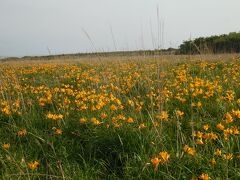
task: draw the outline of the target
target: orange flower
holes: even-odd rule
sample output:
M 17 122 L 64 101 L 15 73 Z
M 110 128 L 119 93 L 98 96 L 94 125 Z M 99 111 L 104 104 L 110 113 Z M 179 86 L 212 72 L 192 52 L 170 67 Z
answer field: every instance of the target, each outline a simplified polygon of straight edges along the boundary
M 184 114 L 185 113 L 179 110 L 177 110 L 176 113 L 177 117 L 182 118 Z
M 224 153 L 223 158 L 227 160 L 232 160 L 233 158 L 233 154 L 231 153 L 227 153 L 229 154 L 225 154 Z
M 102 118 L 100 119 L 104 119 L 107 118 L 107 114 L 105 113 L 101 113 L 100 117 Z
M 27 134 L 27 130 L 25 129 L 21 129 L 21 130 L 17 132 L 17 136 L 22 137 L 26 136 Z
M 91 118 L 91 122 L 95 125 L 100 125 L 102 123 L 100 121 L 95 118 Z
M 205 173 L 204 173 L 200 175 L 199 178 L 201 180 L 210 180 L 211 179 L 209 175 Z
M 151 162 L 155 169 L 156 169 L 161 161 L 158 157 L 155 157 L 151 159 Z
M 129 117 L 127 120 L 128 123 L 133 123 L 134 122 L 133 118 Z
M 204 134 L 203 138 L 205 139 L 216 140 L 218 137 L 218 135 L 212 132 L 210 133 L 208 133 Z
M 234 135 L 239 135 L 240 133 L 240 132 L 237 126 L 232 126 L 231 128 L 233 136 Z
M 47 118 L 52 120 L 55 121 L 62 120 L 63 119 L 63 115 L 61 114 L 56 114 L 48 113 L 47 116 Z
M 240 118 L 240 110 L 233 110 L 232 112 L 235 117 Z
M 110 108 L 112 111 L 116 111 L 118 109 L 115 105 L 111 105 Z
M 159 158 L 161 159 L 161 163 L 164 163 L 168 161 L 170 157 L 171 156 L 167 153 L 169 152 L 163 151 L 159 153 Z
M 62 134 L 62 130 L 55 127 L 53 127 L 52 130 L 54 131 L 54 135 L 61 135 Z
M 163 151 L 161 152 L 160 152 L 158 156 L 151 159 L 151 162 L 155 169 L 156 170 L 159 164 L 163 164 L 169 161 L 170 155 L 167 153 L 169 152 Z
M 215 166 L 216 164 L 216 160 L 215 159 L 211 159 L 209 162 L 211 166 Z
M 224 128 L 225 128 L 223 124 L 220 123 L 216 125 L 216 128 L 220 130 L 224 130 Z
M 147 126 L 143 123 L 141 123 L 138 128 L 141 129 L 147 128 L 145 127 Z
M 184 151 L 189 154 L 193 156 L 195 155 L 196 151 L 195 149 L 190 147 L 187 145 L 186 144 L 183 148 Z
M 122 127 L 122 123 L 115 123 L 113 124 L 115 128 L 119 128 Z
M 87 120 L 84 118 L 80 118 L 79 122 L 82 124 L 86 123 Z
M 196 142 L 199 146 L 200 145 L 204 144 L 204 143 L 202 139 L 197 139 Z
M 214 153 L 214 155 L 219 156 L 223 155 L 222 154 L 221 149 L 216 149 Z
M 8 150 L 10 147 L 10 143 L 4 143 L 2 146 L 3 149 Z
M 233 119 L 230 113 L 226 113 L 225 116 L 225 122 L 228 123 L 232 123 L 233 121 Z
M 198 108 L 202 107 L 202 103 L 199 101 L 197 104 L 197 106 Z
M 38 161 L 32 161 L 34 162 L 29 162 L 28 164 L 28 168 L 32 170 L 34 170 L 38 168 L 39 168 L 40 164 Z
M 157 114 L 157 118 L 158 118 L 163 121 L 168 121 L 169 116 L 167 111 L 162 111 L 158 116 Z
M 210 126 L 208 124 L 204 124 L 206 125 L 203 125 L 203 128 L 206 132 L 208 130 Z

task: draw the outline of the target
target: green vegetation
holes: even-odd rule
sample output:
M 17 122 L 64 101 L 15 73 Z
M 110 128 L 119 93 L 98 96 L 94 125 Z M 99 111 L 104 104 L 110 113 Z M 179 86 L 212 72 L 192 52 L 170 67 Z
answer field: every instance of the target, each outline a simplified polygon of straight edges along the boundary
M 240 32 L 232 32 L 232 33 L 220 35 L 219 36 L 203 37 L 197 38 L 193 40 L 185 41 L 180 45 L 179 52 L 181 54 L 195 54 L 214 53 L 240 53 Z
M 113 59 L 109 61 L 90 60 L 82 61 L 53 61 L 9 62 L 0 64 L 0 179 L 163 179 L 198 179 L 202 180 L 217 179 L 240 179 L 240 58 L 232 58 L 224 61 L 180 61 L 174 62 L 162 59 L 142 60 L 121 60 Z

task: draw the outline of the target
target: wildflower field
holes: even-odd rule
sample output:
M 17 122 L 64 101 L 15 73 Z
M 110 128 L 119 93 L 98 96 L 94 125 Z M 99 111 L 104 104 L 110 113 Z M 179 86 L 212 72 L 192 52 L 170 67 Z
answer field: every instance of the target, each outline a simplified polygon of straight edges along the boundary
M 157 58 L 141 59 L 114 60 L 77 61 L 56 61 L 0 62 L 0 175 L 1 179 L 174 179 L 199 179 L 203 180 L 216 179 L 240 179 L 240 57 L 235 57 L 213 60 L 203 59 L 174 61 Z

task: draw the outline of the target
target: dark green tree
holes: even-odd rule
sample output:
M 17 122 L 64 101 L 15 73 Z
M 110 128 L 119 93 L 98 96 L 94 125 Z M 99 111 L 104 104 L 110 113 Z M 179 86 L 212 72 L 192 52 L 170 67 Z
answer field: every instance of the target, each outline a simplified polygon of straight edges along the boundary
M 195 54 L 214 53 L 240 53 L 240 32 L 230 32 L 232 33 L 216 36 L 204 37 L 200 37 L 193 40 L 185 41 L 180 45 L 179 49 L 179 53 L 182 54 Z

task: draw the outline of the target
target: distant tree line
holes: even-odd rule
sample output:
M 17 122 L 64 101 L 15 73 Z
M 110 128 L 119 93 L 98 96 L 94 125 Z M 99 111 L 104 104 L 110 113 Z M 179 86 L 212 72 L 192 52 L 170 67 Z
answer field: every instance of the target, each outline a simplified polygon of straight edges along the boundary
M 180 46 L 178 52 L 178 54 L 190 54 L 219 53 L 240 53 L 240 32 L 232 32 L 228 34 L 218 35 L 220 36 L 203 37 L 197 38 L 193 40 L 184 41 Z
M 148 50 L 144 50 L 126 51 L 121 51 L 103 52 L 94 52 L 84 53 L 66 54 L 47 55 L 43 56 L 25 56 L 21 58 L 13 57 L 6 58 L 2 60 L 0 58 L 0 61 L 7 61 L 16 59 L 33 60 L 48 60 L 61 59 L 61 58 L 65 59 L 72 58 L 89 57 L 98 57 L 102 58 L 102 57 L 121 56 L 143 56 L 162 55 L 172 55 L 176 54 L 177 49 L 171 48 L 167 48 L 169 49 L 162 49 Z

